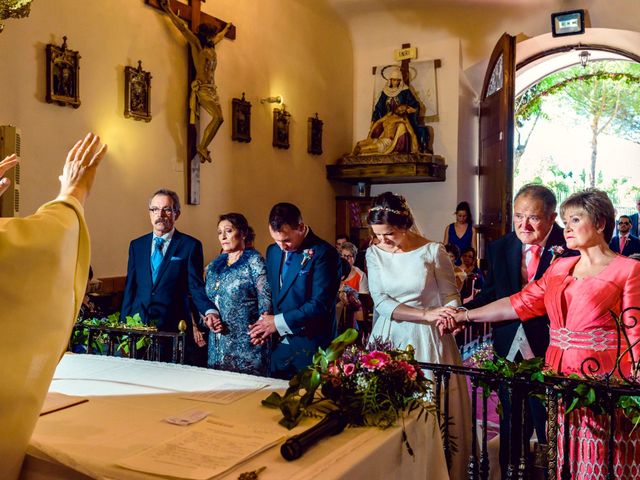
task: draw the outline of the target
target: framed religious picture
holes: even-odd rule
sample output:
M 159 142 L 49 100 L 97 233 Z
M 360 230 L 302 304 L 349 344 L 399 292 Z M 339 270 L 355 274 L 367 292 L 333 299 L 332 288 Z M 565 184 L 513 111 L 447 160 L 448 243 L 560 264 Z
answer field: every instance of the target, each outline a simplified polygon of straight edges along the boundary
M 141 62 L 139 59 L 137 68 L 129 66 L 125 66 L 124 70 L 125 76 L 125 96 L 124 116 L 136 120 L 142 120 L 148 123 L 152 118 L 150 108 L 150 104 L 151 76 L 150 72 L 142 70 Z
M 315 117 L 308 117 L 308 153 L 316 155 L 322 155 L 322 145 L 323 123 L 318 117 L 318 115 L 316 112 Z
M 289 129 L 291 116 L 289 112 L 286 111 L 284 105 L 282 109 L 275 108 L 273 111 L 273 140 L 272 145 L 277 148 L 286 149 L 290 148 L 289 139 Z
M 67 37 L 63 36 L 63 45 L 46 44 L 46 101 L 49 103 L 55 103 L 61 106 L 69 105 L 77 109 L 81 103 L 79 93 L 79 59 L 81 58 L 78 52 L 67 49 Z
M 245 100 L 245 94 L 243 91 L 241 99 L 235 98 L 232 99 L 232 140 L 234 141 L 250 143 L 251 139 L 251 103 Z

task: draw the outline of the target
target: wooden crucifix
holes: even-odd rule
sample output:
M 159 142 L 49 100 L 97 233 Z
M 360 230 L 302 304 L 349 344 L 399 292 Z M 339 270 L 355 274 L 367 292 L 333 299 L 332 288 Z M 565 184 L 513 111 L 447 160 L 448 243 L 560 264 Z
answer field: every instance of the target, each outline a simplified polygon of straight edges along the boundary
M 222 122 L 222 113 L 214 81 L 214 76 L 217 60 L 214 45 L 224 38 L 235 39 L 236 33 L 235 26 L 201 11 L 201 4 L 206 0 L 189 0 L 189 5 L 175 0 L 144 0 L 147 5 L 165 12 L 188 41 L 191 55 L 189 55 L 188 80 L 189 89 L 188 100 L 187 143 L 187 158 L 188 166 L 186 170 L 187 203 L 196 205 L 200 203 L 199 187 L 200 171 L 200 162 L 211 161 L 207 147 L 215 135 Z M 198 143 L 199 121 L 199 106 L 209 113 L 212 119 L 205 129 L 202 140 Z M 199 28 L 212 25 L 214 29 Z M 181 20 L 187 21 L 186 26 Z

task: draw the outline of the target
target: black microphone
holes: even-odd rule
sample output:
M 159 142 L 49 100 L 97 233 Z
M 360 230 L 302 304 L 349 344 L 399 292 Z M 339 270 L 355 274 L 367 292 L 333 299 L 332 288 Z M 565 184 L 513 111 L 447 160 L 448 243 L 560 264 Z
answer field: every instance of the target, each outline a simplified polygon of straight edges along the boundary
M 326 415 L 319 423 L 303 432 L 288 439 L 281 447 L 281 453 L 282 457 L 289 461 L 295 460 L 301 457 L 304 453 L 307 450 L 321 439 L 327 436 L 332 436 L 342 432 L 348 423 L 343 413 L 339 411 L 333 411 Z

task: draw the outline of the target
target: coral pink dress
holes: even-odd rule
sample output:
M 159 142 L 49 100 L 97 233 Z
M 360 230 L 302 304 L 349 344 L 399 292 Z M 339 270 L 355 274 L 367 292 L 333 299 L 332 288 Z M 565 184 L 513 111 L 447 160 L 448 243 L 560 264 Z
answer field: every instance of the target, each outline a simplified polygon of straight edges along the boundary
M 617 353 L 617 328 L 611 312 L 618 316 L 629 307 L 640 307 L 640 262 L 619 255 L 598 275 L 581 279 L 573 278 L 572 272 L 580 257 L 563 258 L 553 263 L 541 279 L 528 285 L 520 292 L 509 298 L 520 319 L 525 320 L 547 314 L 550 320 L 550 344 L 546 354 L 546 362 L 551 369 L 563 374 L 577 373 L 581 375 L 590 368 L 592 373 L 605 374 L 613 370 Z M 573 479 L 605 479 L 607 475 L 608 416 L 594 414 L 589 410 L 571 411 L 570 442 L 569 446 Z M 614 457 L 614 477 L 622 479 L 637 479 L 640 472 L 640 427 L 631 432 L 631 424 L 618 412 Z M 626 330 L 631 345 L 640 339 L 640 325 Z M 640 310 L 626 312 L 622 318 L 626 325 L 633 325 L 632 315 L 639 316 Z M 628 354 L 622 360 L 622 369 L 625 375 L 629 373 L 630 363 Z M 559 436 L 558 464 L 561 469 L 562 457 L 562 443 Z M 635 347 L 635 356 L 637 360 L 640 347 Z

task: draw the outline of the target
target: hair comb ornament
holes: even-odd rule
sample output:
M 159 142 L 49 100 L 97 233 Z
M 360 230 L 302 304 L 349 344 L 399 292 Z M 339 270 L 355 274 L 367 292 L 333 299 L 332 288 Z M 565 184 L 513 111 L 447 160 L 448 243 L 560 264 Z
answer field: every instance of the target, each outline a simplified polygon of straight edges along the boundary
M 374 206 L 369 209 L 369 212 L 381 211 L 385 211 L 387 212 L 396 214 L 397 215 L 406 216 L 410 215 L 408 211 L 402 211 L 383 206 Z

